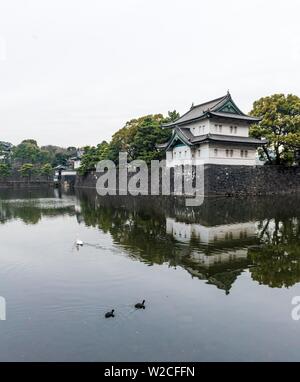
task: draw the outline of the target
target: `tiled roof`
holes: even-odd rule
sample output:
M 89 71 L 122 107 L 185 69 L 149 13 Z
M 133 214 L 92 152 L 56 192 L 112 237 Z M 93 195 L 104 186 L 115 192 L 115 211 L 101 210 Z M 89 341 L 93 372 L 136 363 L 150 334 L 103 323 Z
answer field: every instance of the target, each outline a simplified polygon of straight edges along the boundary
M 189 111 L 180 117 L 175 121 L 171 123 L 168 123 L 163 125 L 164 127 L 171 126 L 175 124 L 179 124 L 190 120 L 196 119 L 204 115 L 206 111 L 213 108 L 217 105 L 219 104 L 226 99 L 227 99 L 227 94 L 226 96 L 220 97 L 216 99 L 197 105 L 193 106 Z
M 254 117 L 246 115 L 242 115 L 229 113 L 221 112 L 210 112 L 211 115 L 219 117 L 234 118 L 232 119 L 246 120 L 250 121 L 257 122 L 261 120 L 261 118 Z
M 262 145 L 266 143 L 266 141 L 250 137 L 232 136 L 216 134 L 204 134 L 206 135 L 192 137 L 194 138 L 189 141 L 193 144 L 194 144 L 209 140 L 210 141 L 228 142 L 235 143 L 244 143 L 249 144 Z
M 247 137 L 216 134 L 206 134 L 198 136 L 193 135 L 188 128 L 182 128 L 176 127 L 173 135 L 171 139 L 167 142 L 163 144 L 155 145 L 159 149 L 167 149 L 172 143 L 176 135 L 185 143 L 190 146 L 210 141 L 220 142 L 235 143 L 239 143 L 258 146 L 261 146 L 267 143 L 267 141 L 258 139 L 251 137 Z
M 258 122 L 261 118 L 252 117 L 245 114 L 241 111 L 238 108 L 234 103 L 229 92 L 226 95 L 204 103 L 191 107 L 191 109 L 176 120 L 172 122 L 168 123 L 162 125 L 163 128 L 168 128 L 187 124 L 192 121 L 208 117 L 210 115 L 218 117 L 223 117 L 249 121 Z M 237 112 L 236 114 L 228 112 L 222 112 L 218 111 L 228 102 L 234 105 L 235 109 Z

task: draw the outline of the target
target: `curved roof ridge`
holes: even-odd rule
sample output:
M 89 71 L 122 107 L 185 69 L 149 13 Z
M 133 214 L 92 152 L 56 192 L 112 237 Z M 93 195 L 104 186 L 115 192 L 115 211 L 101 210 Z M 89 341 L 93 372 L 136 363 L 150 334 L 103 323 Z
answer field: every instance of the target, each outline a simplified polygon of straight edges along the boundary
M 193 108 L 195 108 L 206 105 L 206 104 L 213 103 L 217 101 L 220 101 L 215 105 L 214 106 L 214 107 L 218 105 L 223 99 L 227 98 L 228 94 L 224 95 L 226 96 L 219 97 L 212 100 L 207 101 L 193 106 Z
M 238 119 L 242 119 L 250 121 L 259 121 L 259 119 L 254 118 L 242 112 L 233 100 L 230 93 L 228 91 L 226 95 L 191 107 L 189 110 L 174 121 L 163 124 L 162 128 L 176 127 L 175 126 L 188 124 L 194 121 L 199 120 L 205 118 L 210 115 L 213 115 L 222 117 Z M 228 102 L 230 102 L 236 113 L 231 112 L 227 111 L 222 111 L 223 106 Z

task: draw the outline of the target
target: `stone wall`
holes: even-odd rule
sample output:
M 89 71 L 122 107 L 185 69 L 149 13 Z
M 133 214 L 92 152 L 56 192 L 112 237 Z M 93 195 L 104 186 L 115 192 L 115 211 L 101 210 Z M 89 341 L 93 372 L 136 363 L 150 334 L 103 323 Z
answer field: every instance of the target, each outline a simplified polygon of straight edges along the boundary
M 37 188 L 45 186 L 53 185 L 53 178 L 42 175 L 32 175 L 30 179 L 26 177 L 22 177 L 16 170 L 11 176 L 7 177 L 0 178 L 0 189 L 7 188 Z
M 205 193 L 208 195 L 258 195 L 281 194 L 295 193 L 300 192 L 300 167 L 268 166 L 257 166 L 253 167 L 247 166 L 233 166 L 205 165 Z
M 281 194 L 300 193 L 300 167 L 266 166 L 233 166 L 211 165 L 205 165 L 204 191 L 205 195 L 223 195 L 227 196 L 242 195 L 260 195 Z M 75 188 L 96 188 L 97 176 L 100 175 L 93 172 L 83 176 L 77 176 L 75 184 Z M 171 172 L 171 192 L 173 192 L 173 184 L 174 174 Z M 128 174 L 128 179 L 134 174 Z M 150 195 L 150 186 L 149 193 Z

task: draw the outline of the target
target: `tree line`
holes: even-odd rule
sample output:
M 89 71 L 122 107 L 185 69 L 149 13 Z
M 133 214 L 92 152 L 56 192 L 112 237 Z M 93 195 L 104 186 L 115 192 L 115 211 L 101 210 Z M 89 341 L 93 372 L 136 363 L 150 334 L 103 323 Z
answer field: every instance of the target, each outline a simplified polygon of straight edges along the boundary
M 5 178 L 17 173 L 24 177 L 30 178 L 33 175 L 43 175 L 49 177 L 53 174 L 53 168 L 60 165 L 67 166 L 69 159 L 77 155 L 77 149 L 73 147 L 64 148 L 50 145 L 39 147 L 36 141 L 32 139 L 27 139 L 15 146 L 5 142 L 0 142 L 0 177 Z
M 119 152 L 127 152 L 129 162 L 136 159 L 145 160 L 148 164 L 151 160 L 158 159 L 162 159 L 165 154 L 156 148 L 157 144 L 166 142 L 171 137 L 171 131 L 167 129 L 162 129 L 161 124 L 176 120 L 180 116 L 176 111 L 172 111 L 166 116 L 159 114 L 148 115 L 128 121 L 123 128 L 119 130 L 113 135 L 110 143 L 104 141 L 96 146 L 88 146 L 84 148 L 84 152 L 79 170 L 81 175 L 95 169 L 96 164 L 101 160 L 106 159 L 112 160 L 113 162 L 118 163 Z
M 262 121 L 250 127 L 250 135 L 256 138 L 264 138 L 269 142 L 258 150 L 260 158 L 268 165 L 287 165 L 299 164 L 300 160 L 300 98 L 292 94 L 275 94 L 270 96 L 263 97 L 254 102 L 250 115 L 262 117 Z M 104 141 L 95 146 L 84 146 L 79 174 L 83 175 L 95 169 L 96 164 L 101 160 L 108 159 L 118 163 L 119 152 L 126 152 L 129 161 L 140 159 L 150 163 L 151 159 L 164 159 L 165 153 L 157 149 L 156 145 L 168 141 L 172 132 L 168 129 L 162 129 L 161 124 L 179 119 L 179 113 L 174 110 L 166 116 L 159 114 L 153 114 L 130 120 L 113 135 L 110 142 Z M 77 156 L 77 149 L 73 147 L 63 148 L 56 146 L 47 146 L 39 147 L 35 140 L 28 139 L 8 150 L 6 143 L 0 141 L 0 177 L 9 176 L 14 169 L 24 176 L 29 176 L 34 173 L 49 175 L 53 172 L 53 168 L 59 165 L 66 166 L 71 158 Z
M 260 139 L 265 138 L 268 143 L 257 150 L 261 160 L 267 165 L 286 165 L 299 164 L 300 160 L 300 98 L 295 95 L 274 94 L 274 95 L 263 97 L 254 102 L 250 115 L 259 117 L 263 117 L 261 121 L 250 128 L 250 136 Z M 84 153 L 79 171 L 81 175 L 95 169 L 97 162 L 104 159 L 108 159 L 117 163 L 119 151 L 126 152 L 128 156 L 129 161 L 139 159 L 149 162 L 154 159 L 162 159 L 165 153 L 156 149 L 156 144 L 163 143 L 169 139 L 171 134 L 169 129 L 162 130 L 160 124 L 176 120 L 179 116 L 178 112 L 174 111 L 169 113 L 165 118 L 162 114 L 149 115 L 131 120 L 122 128 L 113 135 L 110 143 L 104 141 L 96 146 L 89 146 L 84 148 Z

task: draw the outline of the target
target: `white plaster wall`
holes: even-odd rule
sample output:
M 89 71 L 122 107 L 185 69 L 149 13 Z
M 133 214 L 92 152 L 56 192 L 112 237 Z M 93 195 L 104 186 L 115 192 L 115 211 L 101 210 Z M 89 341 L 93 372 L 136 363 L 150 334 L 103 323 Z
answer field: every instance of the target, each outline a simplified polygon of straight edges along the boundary
M 189 146 L 183 145 L 181 146 L 174 147 L 172 151 L 167 152 L 166 158 L 167 162 L 167 166 L 172 167 L 177 165 L 192 164 L 192 154 L 191 149 Z
M 176 239 L 179 241 L 188 243 L 191 239 L 192 231 L 192 226 L 193 225 L 179 222 L 176 222 L 176 220 L 171 218 L 167 218 L 166 221 L 166 232 L 171 235 Z
M 190 240 L 192 237 L 196 238 L 203 243 L 208 244 L 218 241 L 223 242 L 230 240 L 238 240 L 247 238 L 255 236 L 258 230 L 258 222 L 249 222 L 232 224 L 215 226 L 206 226 L 199 224 L 190 224 L 177 221 L 172 218 L 166 218 L 166 229 L 168 234 L 172 234 L 177 240 L 186 242 Z
M 179 165 L 183 165 L 187 164 L 192 165 L 213 164 L 228 165 L 247 165 L 252 166 L 256 165 L 256 148 L 246 148 L 243 146 L 236 145 L 234 146 L 230 145 L 211 144 L 205 143 L 191 149 L 187 146 L 181 146 L 173 149 L 173 158 L 171 152 L 167 152 L 167 167 L 173 167 Z M 241 156 L 241 150 L 244 150 L 244 157 Z M 233 155 L 230 154 L 230 150 L 233 150 Z M 226 150 L 228 150 L 228 157 L 226 154 Z M 217 149 L 217 154 L 216 156 L 215 149 Z M 245 152 L 247 149 L 247 157 Z M 188 154 L 184 154 L 186 150 Z M 198 154 L 200 149 L 200 155 Z M 174 155 L 175 151 L 177 155 Z M 179 154 L 181 151 L 181 157 Z
M 209 267 L 220 263 L 225 263 L 236 260 L 240 259 L 244 259 L 247 258 L 248 254 L 248 249 L 246 248 L 244 249 L 235 249 L 229 250 L 225 253 L 206 255 L 204 253 L 193 251 L 190 256 L 191 259 L 195 262 L 205 267 Z
M 227 145 L 213 144 L 209 144 L 209 163 L 214 164 L 242 165 L 255 165 L 256 159 L 256 149 L 250 148 L 245 148 L 245 146 L 234 145 L 225 146 Z M 244 152 L 244 156 L 241 155 L 241 150 L 245 151 Z M 227 157 L 226 150 L 228 150 L 228 155 Z M 245 155 L 247 150 L 247 156 Z M 232 157 L 231 154 L 231 149 L 232 151 Z M 217 150 L 217 153 L 214 151 Z
M 208 120 L 208 123 L 209 133 L 214 134 L 226 135 L 233 136 L 237 136 L 248 137 L 249 135 L 249 127 L 247 123 L 241 122 L 235 122 L 231 123 L 225 122 L 217 122 L 212 120 Z M 231 125 L 233 128 L 232 133 L 230 127 Z M 219 127 L 221 124 L 221 132 Z M 236 134 L 235 131 L 234 126 L 235 128 L 236 126 Z
M 201 121 L 195 122 L 189 125 L 191 133 L 195 136 L 197 136 L 207 134 L 209 133 L 209 120 L 207 119 Z
M 189 125 L 190 130 L 193 135 L 196 136 L 207 134 L 216 134 L 227 135 L 238 136 L 249 137 L 249 126 L 247 123 L 239 121 L 240 122 L 227 123 L 229 122 L 217 122 L 210 119 L 206 119 L 201 121 L 195 122 Z M 233 127 L 232 132 L 231 131 L 231 126 Z M 219 127 L 219 126 L 221 126 L 221 131 Z M 235 130 L 235 126 L 236 128 L 236 133 Z
M 168 162 L 172 162 L 173 158 L 173 152 L 170 150 L 166 152 L 166 161 Z

